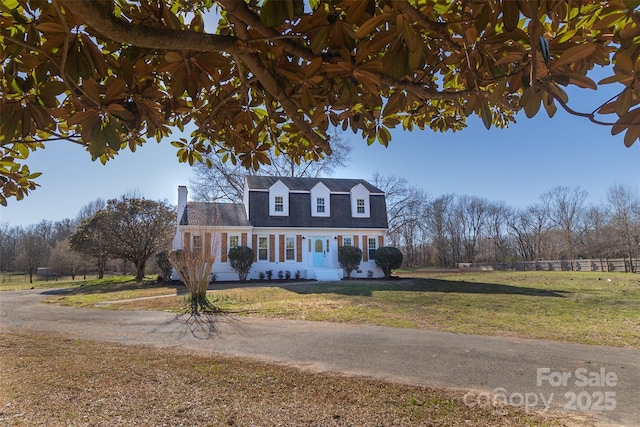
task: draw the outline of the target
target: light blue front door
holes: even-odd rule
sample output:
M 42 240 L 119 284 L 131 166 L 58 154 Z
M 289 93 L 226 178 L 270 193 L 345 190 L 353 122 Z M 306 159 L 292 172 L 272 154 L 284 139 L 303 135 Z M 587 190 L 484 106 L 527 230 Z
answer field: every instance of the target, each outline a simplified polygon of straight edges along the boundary
M 324 267 L 326 264 L 326 255 L 325 238 L 313 238 L 312 242 L 313 264 L 314 267 Z

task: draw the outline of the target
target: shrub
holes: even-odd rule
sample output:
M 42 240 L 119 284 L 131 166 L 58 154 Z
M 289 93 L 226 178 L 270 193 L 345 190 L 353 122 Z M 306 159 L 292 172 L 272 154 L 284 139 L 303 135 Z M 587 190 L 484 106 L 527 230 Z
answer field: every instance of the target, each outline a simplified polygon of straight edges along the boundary
M 349 278 L 352 271 L 357 269 L 362 259 L 362 251 L 360 248 L 352 246 L 340 246 L 338 249 L 338 260 L 341 266 L 341 267 L 345 269 L 347 278 Z
M 251 248 L 244 246 L 238 246 L 230 249 L 228 255 L 230 262 L 231 268 L 237 272 L 239 277 L 241 281 L 245 281 L 248 274 L 253 263 L 255 257 L 255 253 Z
M 381 268 L 386 278 L 390 278 L 392 270 L 396 269 L 401 267 L 403 261 L 403 257 L 402 253 L 398 248 L 394 247 L 379 247 L 374 254 L 374 259 L 378 267 Z
M 265 279 L 265 273 L 263 272 L 259 272 L 259 279 L 260 281 L 264 281 Z
M 299 280 L 301 277 L 301 272 L 298 270 L 296 270 L 295 275 L 296 276 L 294 276 L 296 280 Z
M 161 271 L 161 275 L 159 276 L 159 282 L 167 280 L 167 281 L 171 280 L 172 270 L 172 266 L 170 260 L 170 256 L 167 250 L 156 253 L 155 257 L 156 263 L 158 267 Z M 163 278 L 160 281 L 160 276 Z
M 285 278 L 286 280 L 290 280 L 291 278 L 291 271 L 287 270 L 286 272 L 285 270 Z
M 279 280 L 283 280 L 284 278 L 284 273 L 281 269 L 280 271 L 278 271 L 277 275 Z
M 273 270 L 267 270 L 266 272 L 266 276 L 269 281 L 271 281 L 273 276 Z

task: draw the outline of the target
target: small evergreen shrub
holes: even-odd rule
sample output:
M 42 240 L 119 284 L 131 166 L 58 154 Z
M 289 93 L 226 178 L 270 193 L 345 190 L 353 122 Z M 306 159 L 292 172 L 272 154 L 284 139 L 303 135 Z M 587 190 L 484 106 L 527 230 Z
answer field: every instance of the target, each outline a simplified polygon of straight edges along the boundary
M 357 269 L 359 265 L 362 260 L 362 251 L 360 248 L 353 246 L 340 246 L 338 249 L 338 260 L 342 268 L 345 270 L 347 278 L 350 278 L 351 272 Z
M 250 248 L 245 246 L 236 246 L 238 247 L 231 248 L 228 253 L 228 256 L 230 263 L 231 268 L 236 271 L 239 277 L 240 281 L 246 281 L 246 278 L 252 266 L 255 255 L 254 251 Z
M 386 278 L 390 278 L 392 270 L 400 268 L 402 264 L 403 260 L 403 254 L 398 248 L 394 247 L 379 247 L 375 252 L 373 257 L 378 267 L 381 268 Z

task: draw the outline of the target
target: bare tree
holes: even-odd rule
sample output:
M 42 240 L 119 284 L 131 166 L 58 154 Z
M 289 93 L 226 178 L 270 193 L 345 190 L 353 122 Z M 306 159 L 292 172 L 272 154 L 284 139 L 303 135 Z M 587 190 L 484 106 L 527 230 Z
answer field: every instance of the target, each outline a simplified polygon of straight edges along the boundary
M 523 210 L 515 210 L 509 217 L 507 221 L 507 227 L 508 233 L 512 235 L 516 243 L 516 249 L 521 258 L 528 261 L 532 261 L 541 258 L 545 258 L 544 249 L 544 240 L 551 226 L 548 219 L 545 208 L 540 204 L 532 205 Z
M 42 229 L 38 229 L 37 225 L 30 226 L 22 230 L 19 236 L 18 242 L 17 265 L 28 274 L 30 283 L 33 283 L 33 276 L 48 256 L 48 252 L 46 246 L 46 242 L 42 237 Z
M 588 192 L 577 187 L 571 188 L 564 186 L 559 186 L 540 196 L 540 198 L 552 223 L 563 231 L 567 249 L 567 257 L 570 261 L 571 265 L 571 270 L 575 270 L 573 260 L 575 256 L 574 239 L 574 234 L 577 230 L 580 221 L 585 212 L 585 201 L 588 196 Z
M 80 270 L 85 266 L 85 258 L 79 253 L 71 249 L 71 245 L 69 239 L 67 239 L 57 243 L 57 244 L 52 251 L 49 264 L 57 273 L 71 276 L 73 281 Z
M 611 224 L 613 228 L 617 249 L 621 255 L 627 258 L 628 270 L 633 272 L 636 268 L 633 264 L 633 256 L 637 257 L 640 249 L 640 198 L 638 191 L 629 186 L 619 185 L 614 185 L 609 190 L 607 195 L 608 205 L 611 210 Z
M 405 178 L 393 175 L 384 176 L 377 172 L 373 176 L 371 183 L 385 192 L 389 229 L 387 235 L 391 243 L 395 246 L 403 249 L 405 265 L 416 265 L 418 261 L 419 250 L 426 239 L 426 231 L 425 218 L 428 202 L 428 197 L 424 191 L 416 187 L 410 186 Z
M 182 249 L 171 252 L 170 261 L 176 270 L 180 279 L 187 288 L 190 294 L 188 313 L 198 316 L 200 312 L 210 313 L 219 311 L 207 297 L 206 292 L 211 279 L 211 275 L 217 255 L 221 247 L 221 236 L 216 225 L 217 219 L 216 210 L 209 206 L 199 209 L 195 207 L 189 211 L 189 229 L 185 233 Z
M 476 253 L 478 246 L 478 242 L 486 228 L 489 211 L 489 202 L 485 199 L 473 196 L 462 196 L 458 198 L 455 208 L 455 216 L 462 236 L 463 252 L 463 260 L 467 262 L 472 262 L 476 261 Z
M 346 166 L 349 162 L 351 147 L 335 131 L 332 140 L 333 152 L 330 156 L 326 155 L 316 162 L 311 159 L 298 163 L 285 153 L 277 152 L 274 148 L 268 152 L 269 164 L 262 165 L 259 170 L 249 169 L 239 163 L 235 163 L 214 153 L 208 157 L 208 162 L 194 165 L 195 177 L 190 180 L 190 187 L 194 200 L 211 202 L 218 201 L 237 203 L 242 202 L 244 185 L 244 178 L 247 174 L 252 175 L 302 177 L 314 177 L 331 176 L 338 168 Z
M 608 264 L 604 261 L 613 254 L 615 242 L 612 238 L 612 234 L 613 228 L 610 226 L 611 216 L 609 211 L 603 207 L 594 206 L 587 210 L 585 217 L 584 237 L 585 250 L 586 250 L 589 258 L 596 258 L 600 260 L 600 269 L 605 272 Z

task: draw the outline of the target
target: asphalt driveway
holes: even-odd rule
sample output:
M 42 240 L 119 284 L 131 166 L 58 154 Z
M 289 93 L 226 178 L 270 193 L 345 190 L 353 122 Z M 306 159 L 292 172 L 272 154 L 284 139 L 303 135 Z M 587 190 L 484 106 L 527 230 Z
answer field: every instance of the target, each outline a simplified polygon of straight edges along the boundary
M 640 351 L 599 346 L 560 343 L 548 341 L 490 337 L 421 330 L 282 320 L 268 320 L 220 316 L 215 319 L 215 330 L 206 329 L 208 325 L 187 324 L 173 314 L 158 312 L 66 308 L 40 303 L 49 291 L 43 290 L 0 292 L 0 332 L 45 333 L 69 338 L 113 342 L 128 345 L 148 345 L 160 348 L 177 347 L 205 352 L 247 357 L 287 364 L 319 371 L 358 375 L 421 385 L 439 386 L 469 390 L 465 401 L 470 405 L 491 405 L 498 401 L 506 401 L 517 406 L 531 406 L 594 413 L 606 421 L 627 426 L 640 426 Z

